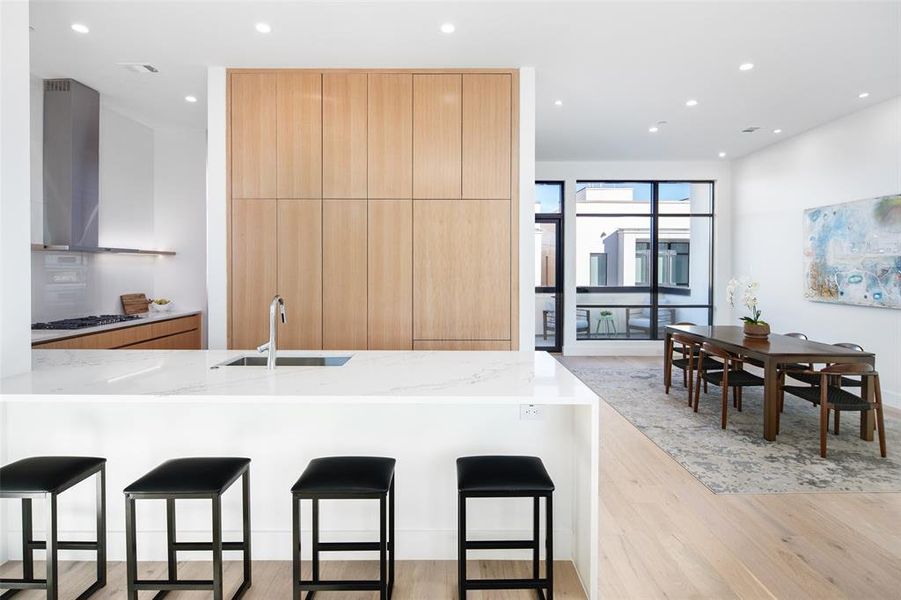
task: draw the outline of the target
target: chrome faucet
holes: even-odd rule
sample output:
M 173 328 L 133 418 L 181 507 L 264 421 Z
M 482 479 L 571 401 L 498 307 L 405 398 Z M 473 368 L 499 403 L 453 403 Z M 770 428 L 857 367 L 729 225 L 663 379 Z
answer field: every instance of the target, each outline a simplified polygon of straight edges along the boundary
M 268 351 L 267 365 L 267 369 L 272 370 L 276 369 L 277 341 L 276 307 L 278 307 L 282 323 L 286 323 L 286 311 L 284 299 L 277 293 L 270 304 L 269 311 L 269 341 L 257 347 L 257 351 L 261 353 Z

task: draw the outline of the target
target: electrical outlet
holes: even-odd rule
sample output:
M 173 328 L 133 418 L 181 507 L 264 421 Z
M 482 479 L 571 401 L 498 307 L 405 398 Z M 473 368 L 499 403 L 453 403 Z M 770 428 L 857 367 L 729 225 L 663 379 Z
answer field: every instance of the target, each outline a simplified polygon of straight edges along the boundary
M 520 420 L 543 420 L 543 413 L 541 405 L 527 404 L 522 404 L 520 407 Z

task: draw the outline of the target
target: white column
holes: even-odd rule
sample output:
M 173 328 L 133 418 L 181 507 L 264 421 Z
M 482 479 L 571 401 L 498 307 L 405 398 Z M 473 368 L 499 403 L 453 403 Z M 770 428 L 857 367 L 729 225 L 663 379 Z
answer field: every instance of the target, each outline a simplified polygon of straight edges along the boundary
M 213 349 L 225 349 L 227 345 L 227 306 L 228 298 L 227 275 L 227 187 L 226 121 L 227 117 L 226 100 L 226 67 L 210 67 L 208 71 L 207 112 L 207 201 L 206 205 L 207 249 L 206 267 L 208 306 L 208 348 Z
M 30 281 L 31 261 L 30 238 L 30 124 L 29 39 L 29 6 L 27 0 L 3 0 L 0 4 L 0 377 L 28 371 L 31 367 L 30 338 L 31 304 Z
M 531 67 L 520 68 L 519 115 L 519 255 L 519 346 L 521 351 L 532 352 L 535 347 L 535 266 L 533 261 L 535 240 L 534 231 L 535 136 L 535 69 Z

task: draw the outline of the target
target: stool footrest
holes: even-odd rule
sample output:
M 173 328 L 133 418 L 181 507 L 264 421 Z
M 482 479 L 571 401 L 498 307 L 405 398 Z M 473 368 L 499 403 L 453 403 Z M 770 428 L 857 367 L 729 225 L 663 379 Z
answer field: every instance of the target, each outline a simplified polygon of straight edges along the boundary
M 464 587 L 468 590 L 485 590 L 508 589 L 533 589 L 546 588 L 548 584 L 547 579 L 466 579 Z
M 213 580 L 139 580 L 134 582 L 134 589 L 140 591 L 162 591 L 185 590 L 213 590 Z
M 316 546 L 319 551 L 328 551 L 332 552 L 337 551 L 378 551 L 382 548 L 380 542 L 319 542 Z
M 175 542 L 173 546 L 175 550 L 180 552 L 185 551 L 212 551 L 212 542 Z M 243 551 L 245 548 L 245 542 L 223 542 L 222 547 L 223 551 Z
M 95 541 L 57 541 L 57 550 L 84 550 L 95 551 L 99 549 L 99 543 Z M 46 550 L 46 541 L 31 541 L 26 544 L 27 549 L 32 550 Z
M 46 586 L 46 579 L 26 579 L 4 578 L 0 578 L 0 588 L 15 590 L 38 589 L 44 589 Z
M 381 589 L 381 582 L 377 580 L 321 580 L 316 582 L 300 580 L 299 585 L 300 590 L 305 591 L 377 591 Z
M 539 544 L 532 540 L 469 540 L 464 543 L 466 550 L 485 550 L 520 549 L 533 549 Z

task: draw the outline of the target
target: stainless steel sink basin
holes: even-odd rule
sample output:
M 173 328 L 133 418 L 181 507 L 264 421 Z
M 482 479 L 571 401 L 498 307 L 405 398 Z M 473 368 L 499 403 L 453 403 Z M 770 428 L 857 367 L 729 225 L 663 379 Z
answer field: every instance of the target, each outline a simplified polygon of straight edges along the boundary
M 276 356 L 276 367 L 287 366 L 342 366 L 352 357 L 350 356 L 307 357 L 295 356 Z M 244 355 L 222 363 L 212 368 L 228 366 L 261 366 L 266 367 L 268 358 L 264 355 Z

